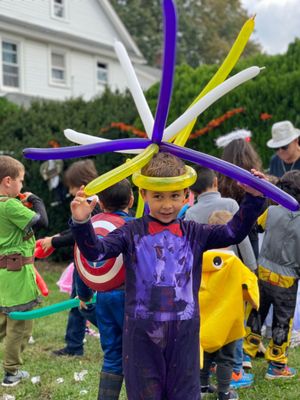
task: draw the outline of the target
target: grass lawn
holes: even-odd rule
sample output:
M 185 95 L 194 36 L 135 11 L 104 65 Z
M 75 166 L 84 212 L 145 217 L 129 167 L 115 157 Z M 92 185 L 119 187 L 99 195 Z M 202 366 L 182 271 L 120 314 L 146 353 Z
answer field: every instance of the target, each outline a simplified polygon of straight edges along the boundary
M 30 373 L 31 377 L 40 376 L 40 383 L 34 384 L 29 380 L 21 383 L 13 388 L 5 388 L 0 385 L 0 400 L 4 398 L 4 394 L 12 395 L 18 400 L 97 400 L 99 372 L 102 361 L 102 353 L 97 338 L 86 335 L 85 353 L 83 357 L 56 357 L 51 355 L 51 350 L 62 348 L 64 344 L 64 338 L 67 316 L 68 312 L 62 312 L 47 317 L 35 320 L 33 335 L 36 343 L 28 346 L 24 353 L 24 369 Z M 267 362 L 258 358 L 254 363 L 255 384 L 252 388 L 239 390 L 240 400 L 300 400 L 300 375 L 290 380 L 265 381 L 264 376 Z M 68 295 L 59 292 L 56 283 L 64 267 L 43 262 L 37 265 L 48 285 L 50 292 L 49 297 L 44 299 L 43 306 L 68 299 Z M 300 348 L 290 349 L 290 365 L 300 370 Z M 82 381 L 76 382 L 73 375 L 84 370 L 89 371 Z M 120 400 L 127 399 L 124 386 Z M 2 360 L 3 352 L 3 344 L 0 344 L 0 355 Z M 58 383 L 57 378 L 63 378 L 64 383 Z M 207 395 L 207 400 L 212 400 L 216 397 Z

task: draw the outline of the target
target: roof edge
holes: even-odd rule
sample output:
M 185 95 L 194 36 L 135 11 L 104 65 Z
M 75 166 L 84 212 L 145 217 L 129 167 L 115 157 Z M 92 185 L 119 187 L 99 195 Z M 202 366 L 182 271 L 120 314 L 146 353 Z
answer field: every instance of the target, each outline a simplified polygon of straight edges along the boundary
M 127 45 L 129 45 L 137 56 L 141 58 L 145 61 L 143 54 L 142 54 L 137 45 L 133 39 L 122 21 L 108 0 L 98 0 L 99 5 L 102 7 L 111 21 L 114 27 L 122 37 L 122 41 L 127 42 Z

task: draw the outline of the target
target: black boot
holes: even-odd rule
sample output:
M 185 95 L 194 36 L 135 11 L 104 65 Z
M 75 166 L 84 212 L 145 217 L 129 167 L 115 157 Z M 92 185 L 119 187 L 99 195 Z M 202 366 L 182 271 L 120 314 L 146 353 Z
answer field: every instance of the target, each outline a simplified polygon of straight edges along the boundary
M 103 372 L 101 372 L 100 377 L 99 387 L 98 400 L 118 400 L 122 385 L 123 379 L 123 375 L 119 375 Z

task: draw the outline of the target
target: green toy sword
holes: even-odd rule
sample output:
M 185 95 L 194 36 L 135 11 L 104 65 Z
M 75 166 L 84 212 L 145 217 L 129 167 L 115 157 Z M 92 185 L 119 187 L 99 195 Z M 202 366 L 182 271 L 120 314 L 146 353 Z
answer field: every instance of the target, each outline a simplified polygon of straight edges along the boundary
M 56 313 L 67 310 L 73 308 L 78 307 L 81 301 L 77 298 L 74 298 L 47 306 L 38 309 L 27 311 L 15 311 L 8 314 L 9 318 L 16 320 L 28 320 L 40 318 Z M 95 293 L 91 301 L 85 304 L 92 304 L 96 302 L 96 295 Z

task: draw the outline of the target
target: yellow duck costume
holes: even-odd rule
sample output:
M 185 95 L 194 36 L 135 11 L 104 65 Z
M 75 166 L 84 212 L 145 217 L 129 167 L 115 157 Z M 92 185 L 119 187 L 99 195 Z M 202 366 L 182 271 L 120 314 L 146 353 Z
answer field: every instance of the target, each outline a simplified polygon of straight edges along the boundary
M 199 294 L 200 313 L 201 323 L 200 342 L 203 350 L 210 353 L 217 351 L 226 344 L 244 337 L 245 333 L 244 325 L 245 315 L 245 310 L 244 301 L 248 301 L 252 307 L 258 309 L 259 303 L 259 291 L 256 275 L 248 269 L 236 255 L 232 251 L 221 249 L 206 251 L 203 255 L 202 279 Z

